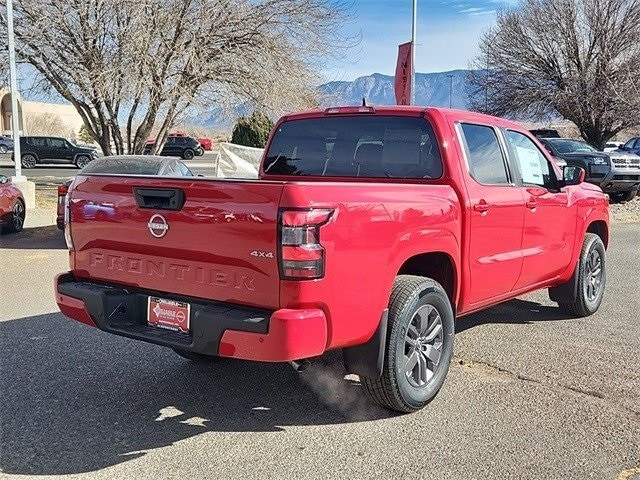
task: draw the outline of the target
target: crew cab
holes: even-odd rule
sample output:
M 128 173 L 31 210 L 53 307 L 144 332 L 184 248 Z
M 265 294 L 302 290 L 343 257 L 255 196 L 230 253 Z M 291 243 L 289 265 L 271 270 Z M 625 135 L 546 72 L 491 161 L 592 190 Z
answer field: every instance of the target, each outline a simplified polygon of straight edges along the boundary
M 55 298 L 64 315 L 106 332 L 169 347 L 190 360 L 213 361 L 222 357 L 267 362 L 289 362 L 299 370 L 329 350 L 342 349 L 346 370 L 360 376 L 364 392 L 375 402 L 400 413 L 418 410 L 434 398 L 444 382 L 453 352 L 455 319 L 538 289 L 549 289 L 549 295 L 570 316 L 586 316 L 598 311 L 606 284 L 605 252 L 609 238 L 608 200 L 599 187 L 583 182 L 585 170 L 570 165 L 561 171 L 533 135 L 511 121 L 470 112 L 410 106 L 385 107 L 341 107 L 290 114 L 277 121 L 265 150 L 258 179 L 170 178 L 79 173 L 69 190 L 64 232 L 70 252 L 70 270 L 55 279 Z M 108 203 L 114 211 L 110 222 L 93 217 L 87 207 Z

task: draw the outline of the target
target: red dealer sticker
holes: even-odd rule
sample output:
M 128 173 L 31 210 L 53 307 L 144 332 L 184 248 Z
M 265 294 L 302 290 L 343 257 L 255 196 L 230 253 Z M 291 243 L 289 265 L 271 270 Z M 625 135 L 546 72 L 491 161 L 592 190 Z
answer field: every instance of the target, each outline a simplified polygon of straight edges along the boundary
M 149 325 L 184 333 L 188 333 L 190 324 L 189 320 L 190 316 L 190 305 L 184 302 L 176 301 L 154 297 L 148 297 L 148 316 L 147 320 Z

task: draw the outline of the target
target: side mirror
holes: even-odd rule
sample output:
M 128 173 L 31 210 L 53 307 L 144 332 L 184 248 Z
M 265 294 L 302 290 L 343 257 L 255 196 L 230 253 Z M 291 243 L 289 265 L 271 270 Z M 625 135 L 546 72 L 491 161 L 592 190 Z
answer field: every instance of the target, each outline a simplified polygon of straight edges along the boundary
M 564 185 L 568 186 L 571 185 L 577 185 L 584 182 L 586 176 L 586 172 L 584 168 L 578 166 L 568 165 L 563 167 L 563 171 Z

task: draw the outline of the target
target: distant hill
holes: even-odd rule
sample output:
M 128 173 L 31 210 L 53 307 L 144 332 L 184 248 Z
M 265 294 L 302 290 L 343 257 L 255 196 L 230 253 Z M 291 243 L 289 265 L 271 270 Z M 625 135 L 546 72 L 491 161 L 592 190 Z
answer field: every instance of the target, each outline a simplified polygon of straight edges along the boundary
M 318 88 L 322 96 L 321 102 L 322 106 L 341 105 L 360 105 L 364 96 L 368 104 L 375 105 L 395 105 L 394 80 L 393 76 L 375 73 L 368 76 L 360 77 L 353 81 L 335 81 L 320 85 Z M 454 70 L 449 72 L 431 73 L 416 73 L 416 105 L 449 107 L 449 92 L 451 84 L 451 102 L 452 108 L 467 109 L 467 70 Z
M 394 82 L 394 77 L 377 73 L 371 75 L 360 77 L 352 81 L 335 81 L 323 84 L 318 87 L 320 94 L 320 103 L 323 107 L 343 105 L 361 105 L 363 96 L 370 105 L 395 105 Z M 449 72 L 431 73 L 416 73 L 416 104 L 426 106 L 449 107 L 449 90 L 451 84 L 451 102 L 452 108 L 467 109 L 467 79 L 468 70 L 454 70 Z M 223 130 L 230 130 L 238 116 L 250 114 L 251 108 L 247 105 L 238 105 L 231 114 L 228 112 L 223 114 L 220 110 L 216 110 L 188 118 L 184 123 Z

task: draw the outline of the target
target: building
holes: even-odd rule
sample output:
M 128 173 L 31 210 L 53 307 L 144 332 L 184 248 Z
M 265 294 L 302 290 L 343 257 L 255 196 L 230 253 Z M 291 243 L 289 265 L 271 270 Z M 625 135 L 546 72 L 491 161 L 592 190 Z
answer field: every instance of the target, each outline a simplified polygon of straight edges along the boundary
M 82 119 L 73 106 L 69 104 L 47 103 L 20 99 L 18 100 L 19 122 L 21 134 L 26 135 L 49 135 L 75 138 L 83 124 Z M 0 88 L 0 135 L 11 136 L 12 132 L 11 123 L 12 114 L 11 101 L 11 94 L 8 87 Z

